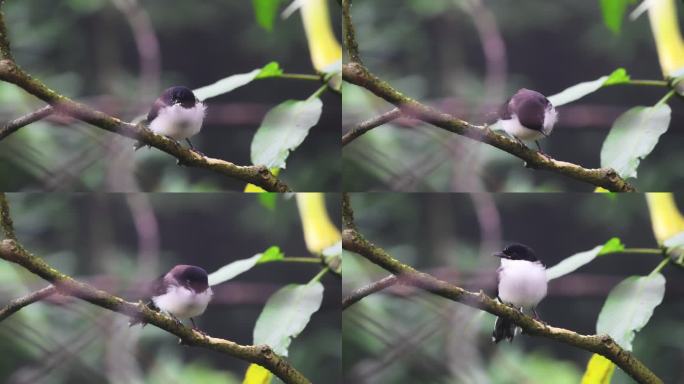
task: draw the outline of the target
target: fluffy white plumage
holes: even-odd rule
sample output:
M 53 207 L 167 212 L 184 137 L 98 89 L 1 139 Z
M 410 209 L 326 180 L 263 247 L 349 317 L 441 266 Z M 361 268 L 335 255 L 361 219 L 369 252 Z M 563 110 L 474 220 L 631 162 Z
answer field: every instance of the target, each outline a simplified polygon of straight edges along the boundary
M 213 294 L 212 289 L 208 288 L 200 294 L 182 286 L 172 285 L 168 287 L 166 293 L 152 298 L 153 304 L 162 311 L 170 314 L 179 319 L 188 319 L 202 314 L 206 309 Z
M 505 303 L 510 304 L 518 308 L 533 309 L 546 296 L 547 290 L 547 279 L 545 267 L 539 262 L 533 262 L 525 260 L 513 260 L 501 258 L 501 266 L 498 271 L 499 275 L 498 294 L 499 298 Z
M 557 121 L 558 117 L 556 109 L 551 104 L 545 109 L 543 126 L 542 131 L 535 130 L 527 128 L 521 124 L 516 114 L 512 114 L 511 119 L 504 120 L 500 120 L 502 129 L 508 133 L 508 134 L 521 140 L 532 141 L 538 140 L 550 135 Z
M 203 103 L 198 101 L 193 108 L 185 108 L 180 104 L 176 104 L 159 109 L 159 114 L 151 121 L 149 129 L 158 134 L 170 137 L 178 141 L 189 138 L 200 132 L 205 114 L 206 107 Z

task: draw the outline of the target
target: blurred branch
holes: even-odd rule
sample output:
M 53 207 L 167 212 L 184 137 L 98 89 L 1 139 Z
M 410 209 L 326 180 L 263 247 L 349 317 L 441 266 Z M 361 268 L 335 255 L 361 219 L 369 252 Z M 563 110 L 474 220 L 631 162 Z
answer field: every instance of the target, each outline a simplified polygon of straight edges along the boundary
M 78 281 L 50 266 L 41 258 L 33 255 L 26 250 L 13 238 L 8 238 L 0 242 L 0 258 L 19 265 L 54 285 L 56 292 L 66 296 L 75 297 L 112 311 L 144 321 L 179 337 L 185 345 L 202 347 L 224 353 L 237 358 L 263 366 L 287 383 L 311 383 L 308 379 L 293 367 L 282 357 L 274 353 L 268 345 L 241 345 L 225 339 L 211 337 L 195 330 L 185 326 L 171 317 L 151 309 L 141 302 L 137 303 L 128 302 L 121 298 L 82 282 Z M 11 227 L 11 220 L 4 193 L 0 193 L 0 216 L 3 228 Z
M 344 194 L 347 204 L 343 204 L 343 221 L 345 225 L 342 236 L 344 249 L 356 253 L 402 279 L 402 283 L 415 286 L 450 300 L 464 304 L 510 320 L 522 329 L 526 334 L 548 338 L 592 352 L 600 354 L 612 361 L 639 383 L 664 383 L 652 371 L 637 359 L 628 351 L 624 350 L 607 335 L 582 335 L 567 329 L 553 327 L 524 314 L 516 309 L 491 298 L 482 291 L 475 293 L 438 279 L 428 274 L 420 272 L 412 267 L 393 258 L 384 250 L 367 241 L 360 232 L 353 227 L 353 212 L 349 200 L 348 194 Z
M 31 293 L 25 296 L 11 301 L 4 307 L 0 308 L 0 322 L 4 320 L 24 307 L 41 300 L 56 293 L 56 288 L 52 285 L 51 285 Z
M 45 118 L 53 113 L 53 107 L 48 105 L 28 114 L 15 119 L 9 122 L 7 122 L 4 126 L 0 128 L 0 140 L 2 140 L 20 129 L 25 126 Z
M 350 12 L 350 0 L 343 0 L 343 20 L 345 31 L 345 42 L 351 61 L 343 66 L 343 79 L 348 82 L 364 88 L 381 98 L 401 109 L 402 113 L 406 116 L 420 120 L 445 130 L 498 148 L 525 161 L 525 166 L 529 168 L 549 170 L 577 180 L 618 192 L 631 192 L 636 190 L 633 186 L 618 175 L 613 169 L 607 168 L 588 169 L 576 164 L 557 160 L 539 152 L 531 149 L 501 134 L 496 133 L 485 127 L 477 126 L 423 104 L 401 93 L 385 81 L 372 74 L 361 62 L 358 52 L 358 45 L 355 39 Z
M 401 111 L 398 107 L 394 109 L 376 117 L 370 119 L 349 130 L 342 138 L 342 145 L 345 146 L 346 145 L 360 136 L 371 130 L 394 120 L 401 117 Z
M 0 80 L 15 84 L 31 94 L 51 105 L 56 112 L 63 113 L 107 131 L 140 141 L 144 144 L 157 148 L 177 158 L 179 164 L 211 170 L 258 186 L 267 191 L 278 192 L 288 192 L 290 188 L 276 177 L 265 166 L 239 166 L 227 161 L 203 156 L 194 151 L 181 147 L 179 143 L 166 137 L 154 133 L 141 124 L 133 125 L 77 102 L 49 88 L 43 83 L 23 70 L 12 60 L 9 48 L 9 42 L 3 15 L 0 11 Z M 0 8 L 4 2 L 0 1 Z
M 348 307 L 354 304 L 367 296 L 373 293 L 380 291 L 397 283 L 398 279 L 396 275 L 391 275 L 384 278 L 369 284 L 354 291 L 347 297 L 343 298 L 342 303 L 342 310 L 344 310 Z

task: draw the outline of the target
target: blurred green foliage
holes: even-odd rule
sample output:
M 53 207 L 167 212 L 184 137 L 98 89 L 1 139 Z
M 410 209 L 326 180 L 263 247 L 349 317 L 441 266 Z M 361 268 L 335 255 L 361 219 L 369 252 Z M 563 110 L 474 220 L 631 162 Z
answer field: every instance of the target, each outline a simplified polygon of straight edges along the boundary
M 274 18 L 272 31 L 265 30 L 257 23 L 251 1 L 206 0 L 201 2 L 140 0 L 134 1 L 30 0 L 5 4 L 4 9 L 15 58 L 22 67 L 59 92 L 126 120 L 145 114 L 161 90 L 175 83 L 197 88 L 234 74 L 244 73 L 276 60 L 287 73 L 314 74 L 300 17 Z M 244 189 L 245 183 L 212 172 L 176 166 L 176 160 L 160 151 L 144 148 L 134 154 L 130 151 L 134 142 L 77 122 L 61 119 L 56 122 L 36 122 L 0 142 L 0 189 L 7 191 L 36 190 L 178 191 L 191 192 Z M 250 143 L 266 112 L 287 99 L 305 99 L 321 86 L 317 81 L 272 78 L 259 81 L 210 101 L 204 127 L 193 142 L 204 154 L 244 165 L 250 164 Z M 321 120 L 289 160 L 287 170 L 279 176 L 295 190 L 339 191 L 340 179 L 339 136 L 340 96 L 328 92 L 322 95 L 324 105 Z M 38 107 L 42 104 L 13 85 L 0 83 L 0 121 L 9 121 Z M 154 67 L 154 36 L 159 41 L 160 79 L 141 77 L 145 70 Z M 141 58 L 138 44 L 142 44 L 148 63 Z M 331 3 L 331 12 L 339 12 L 339 6 Z
M 278 194 L 275 210 L 262 206 L 256 194 L 143 194 L 136 197 L 148 201 L 129 204 L 134 195 L 106 194 L 23 194 L 8 194 L 17 234 L 24 245 L 57 269 L 133 301 L 137 298 L 144 283 L 158 276 L 177 264 L 196 264 L 211 272 L 228 263 L 261 252 L 276 244 L 289 256 L 308 256 L 295 199 Z M 240 383 L 248 363 L 210 350 L 179 346 L 176 338 L 152 326 L 129 328 L 125 317 L 78 300 L 61 299 L 34 304 L 21 310 L 0 324 L 0 383 L 39 382 L 45 383 L 102 382 Z M 208 334 L 251 345 L 253 329 L 267 299 L 280 288 L 292 283 L 305 284 L 318 274 L 321 267 L 315 263 L 273 263 L 259 265 L 228 282 L 214 287 L 214 299 L 205 313 L 198 318 L 198 326 Z M 290 362 L 314 382 L 339 382 L 339 375 L 330 376 L 330 372 L 339 372 L 341 358 L 339 316 L 340 283 L 336 277 L 328 273 L 321 281 L 325 289 L 321 308 L 312 317 L 306 328 L 290 345 Z M 12 264 L 3 261 L 0 265 L 0 305 L 46 285 L 41 279 Z M 132 205 L 149 204 L 149 211 L 142 209 L 147 228 L 142 234 L 138 232 Z M 150 254 L 148 242 L 154 227 L 149 227 L 151 219 L 157 222 L 159 252 Z M 331 217 L 340 217 L 339 196 L 329 195 L 326 200 Z
M 362 58 L 369 69 L 408 95 L 473 123 L 484 123 L 494 110 L 520 87 L 534 89 L 550 96 L 578 83 L 593 80 L 623 66 L 634 79 L 661 79 L 661 73 L 647 17 L 624 22 L 620 35 L 611 34 L 604 24 L 599 1 L 562 0 L 550 2 L 531 0 L 508 2 L 465 0 L 404 1 L 379 0 L 354 4 L 353 18 Z M 399 121 L 373 130 L 346 146 L 343 152 L 343 178 L 345 190 L 354 191 L 381 190 L 404 191 L 509 191 L 513 192 L 590 191 L 593 187 L 556 174 L 526 169 L 520 160 L 498 150 L 420 123 Z M 620 85 L 601 90 L 575 103 L 559 108 L 559 123 L 551 136 L 541 142 L 543 150 L 555 158 L 580 164 L 587 168 L 599 168 L 601 147 L 612 124 L 619 114 L 636 105 L 652 106 L 663 96 L 664 88 Z M 641 163 L 636 187 L 642 191 L 680 190 L 684 185 L 684 171 L 677 165 L 684 160 L 684 154 L 677 149 L 683 144 L 681 100 L 672 99 L 672 127 L 662 137 L 654 151 Z M 358 87 L 345 85 L 343 104 L 343 126 L 347 128 L 390 109 L 388 104 Z M 496 66 L 487 61 L 487 56 L 502 59 L 503 78 L 493 73 Z M 505 53 L 497 50 L 500 42 L 505 46 Z
M 357 226 L 368 239 L 401 261 L 459 286 L 493 295 L 495 291 L 498 259 L 490 255 L 508 243 L 519 242 L 530 245 L 548 267 L 572 255 L 587 250 L 618 236 L 627 247 L 657 247 L 651 228 L 647 205 L 643 195 L 563 194 L 357 194 L 350 194 Z M 426 383 L 565 383 L 578 382 L 592 353 L 542 338 L 521 335 L 511 343 L 491 344 L 494 316 L 408 287 L 398 286 L 367 297 L 343 312 L 343 368 L 346 382 L 391 383 L 417 382 Z M 542 319 L 552 325 L 570 329 L 583 334 L 595 334 L 598 316 L 611 289 L 630 275 L 646 275 L 661 262 L 661 255 L 604 254 L 566 276 L 550 282 L 548 295 L 538 307 Z M 647 325 L 635 336 L 633 352 L 666 382 L 679 382 L 683 378 L 676 361 L 683 348 L 667 339 L 678 334 L 677 319 L 684 315 L 679 299 L 684 289 L 678 277 L 682 270 L 671 266 L 662 271 L 667 280 L 664 300 L 655 310 Z M 387 276 L 387 272 L 353 253 L 344 253 L 343 296 L 362 286 Z M 618 369 L 613 379 L 614 384 L 629 383 L 633 380 Z M 607 250 L 620 250 L 617 240 L 610 240 Z M 681 207 L 684 197 L 677 196 Z

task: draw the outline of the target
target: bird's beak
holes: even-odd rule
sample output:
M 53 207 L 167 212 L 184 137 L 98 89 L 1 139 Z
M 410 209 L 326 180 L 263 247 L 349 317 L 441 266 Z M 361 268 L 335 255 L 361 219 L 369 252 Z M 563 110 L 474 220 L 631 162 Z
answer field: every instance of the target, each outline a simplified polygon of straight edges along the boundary
M 497 252 L 493 254 L 493 256 L 501 258 L 508 258 L 510 257 L 502 252 Z

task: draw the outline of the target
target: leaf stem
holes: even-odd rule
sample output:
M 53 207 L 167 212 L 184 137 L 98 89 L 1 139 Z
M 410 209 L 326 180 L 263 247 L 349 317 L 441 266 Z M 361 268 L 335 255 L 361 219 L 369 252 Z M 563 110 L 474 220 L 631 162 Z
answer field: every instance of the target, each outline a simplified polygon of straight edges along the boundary
M 659 263 L 657 267 L 648 275 L 649 277 L 655 275 L 655 274 L 660 272 L 670 261 L 671 260 L 670 257 L 667 257 Z
M 312 81 L 321 81 L 321 76 L 312 74 L 300 74 L 284 73 L 277 77 L 289 79 L 307 80 Z
M 328 87 L 327 80 L 326 83 L 322 86 L 307 99 L 308 100 L 312 100 L 316 98 L 318 98 L 325 92 Z
M 676 90 L 672 89 L 659 101 L 655 104 L 655 106 L 659 106 L 664 104 L 668 102 L 667 101 L 675 95 L 675 91 Z
M 319 282 L 321 279 L 330 269 L 329 267 L 325 267 L 315 276 L 310 280 L 308 284 L 311 284 L 315 282 Z
M 614 85 L 616 85 L 620 84 L 633 85 L 648 86 L 669 87 L 669 85 L 667 81 L 661 80 L 629 80 L 629 81 L 622 83 L 618 83 Z
M 311 263 L 320 264 L 321 260 L 319 258 L 313 257 L 286 257 L 278 261 L 284 262 L 301 263 Z

